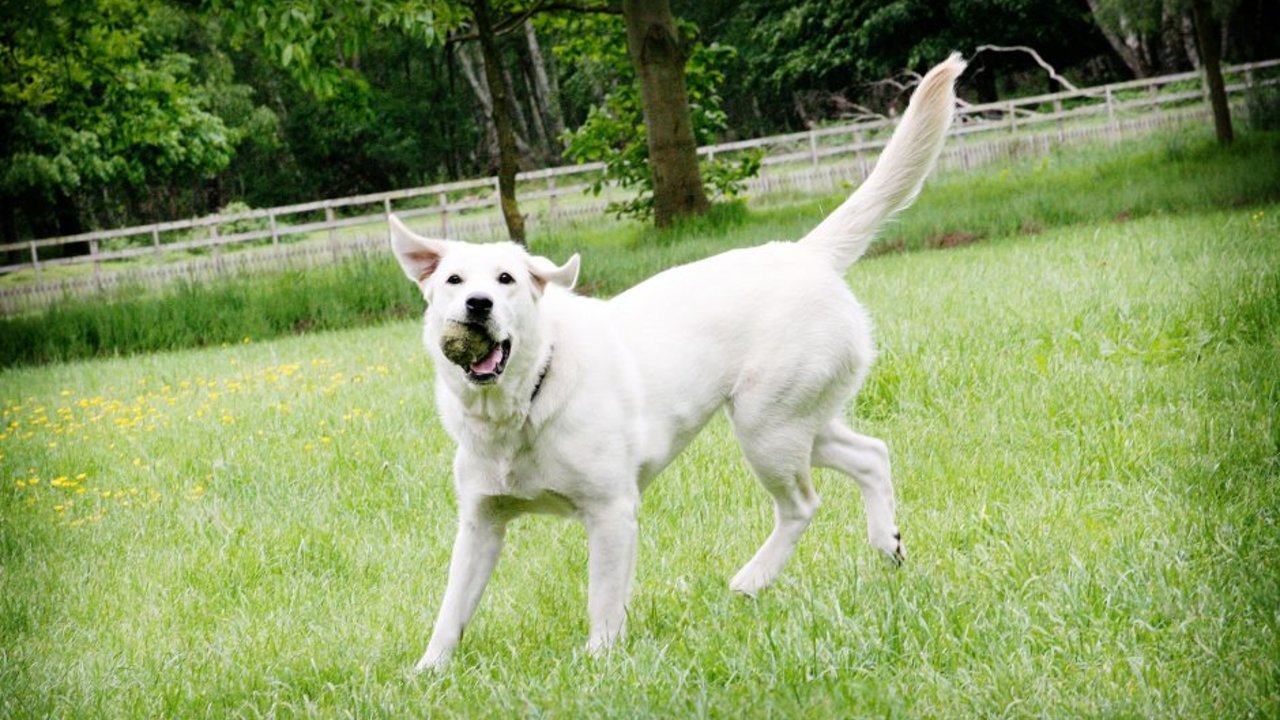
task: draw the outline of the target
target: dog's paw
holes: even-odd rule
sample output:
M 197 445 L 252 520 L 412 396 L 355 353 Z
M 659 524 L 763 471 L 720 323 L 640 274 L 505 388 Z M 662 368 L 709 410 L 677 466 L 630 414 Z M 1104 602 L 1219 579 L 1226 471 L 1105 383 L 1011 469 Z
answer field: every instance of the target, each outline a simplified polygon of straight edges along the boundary
M 585 649 L 588 655 L 593 658 L 601 658 L 608 655 L 613 646 L 612 642 L 604 639 L 592 638 L 586 644 Z
M 899 567 L 906 561 L 906 552 L 900 533 L 896 528 L 890 532 L 871 536 L 871 544 L 878 549 L 892 566 Z
M 893 533 L 894 543 L 893 551 L 887 554 L 888 561 L 896 568 L 901 566 L 907 559 L 905 547 L 902 541 L 900 532 L 896 531 Z
M 731 590 L 753 599 L 771 583 L 772 578 L 766 573 L 748 564 L 736 574 L 729 584 Z
M 429 650 L 414 666 L 413 672 L 416 674 L 441 672 L 447 667 L 449 660 L 449 653 L 434 653 Z

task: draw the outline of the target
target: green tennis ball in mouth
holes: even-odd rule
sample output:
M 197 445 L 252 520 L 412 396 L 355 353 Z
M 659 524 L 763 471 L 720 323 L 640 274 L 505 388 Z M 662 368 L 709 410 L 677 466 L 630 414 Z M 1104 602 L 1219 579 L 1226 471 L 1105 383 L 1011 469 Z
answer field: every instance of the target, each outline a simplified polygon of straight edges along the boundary
M 442 334 L 441 348 L 444 356 L 450 361 L 462 367 L 469 367 L 483 360 L 493 348 L 495 342 L 482 327 L 454 321 L 447 321 Z

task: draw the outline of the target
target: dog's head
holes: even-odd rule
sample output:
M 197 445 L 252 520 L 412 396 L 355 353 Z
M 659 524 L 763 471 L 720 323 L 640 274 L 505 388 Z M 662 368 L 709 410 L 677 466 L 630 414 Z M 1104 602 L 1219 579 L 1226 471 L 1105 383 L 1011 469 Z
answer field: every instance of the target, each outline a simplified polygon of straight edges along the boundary
M 498 384 L 509 367 L 521 366 L 527 373 L 536 359 L 541 331 L 538 320 L 538 306 L 549 284 L 571 289 L 578 277 L 579 258 L 576 254 L 560 267 L 546 258 L 530 255 L 525 249 L 513 243 L 474 244 L 429 239 L 412 232 L 395 216 L 389 217 L 392 247 L 407 277 L 418 284 L 428 304 L 425 320 L 424 337 L 428 350 L 437 360 L 437 372 L 454 373 L 454 377 L 475 385 Z

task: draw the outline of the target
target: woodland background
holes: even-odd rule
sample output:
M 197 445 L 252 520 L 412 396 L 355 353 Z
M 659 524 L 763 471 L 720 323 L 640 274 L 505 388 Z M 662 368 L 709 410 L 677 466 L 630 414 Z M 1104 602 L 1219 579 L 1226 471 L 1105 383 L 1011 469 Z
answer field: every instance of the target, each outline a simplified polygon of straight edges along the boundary
M 60 2 L 5 0 L 0 26 L 0 240 L 7 242 L 206 214 L 227 208 L 260 207 L 420 185 L 495 172 L 500 154 L 491 116 L 494 102 L 476 38 L 474 1 L 326 2 L 259 0 L 71 0 Z M 894 113 L 907 94 L 887 79 L 922 70 L 955 49 L 969 56 L 981 44 L 1030 46 L 1077 86 L 1190 69 L 1199 63 L 1190 3 L 1167 0 L 906 0 L 767 2 L 761 0 L 673 0 L 672 7 L 692 53 L 686 69 L 698 141 L 724 141 L 813 127 L 871 112 Z M 593 144 L 615 145 L 636 126 L 612 111 L 636 96 L 619 9 L 566 3 L 490 0 L 505 77 L 521 170 L 587 159 Z M 1280 56 L 1280 8 L 1266 0 L 1213 3 L 1227 63 Z M 980 102 L 1060 89 L 1027 53 L 984 53 L 973 59 L 961 93 Z

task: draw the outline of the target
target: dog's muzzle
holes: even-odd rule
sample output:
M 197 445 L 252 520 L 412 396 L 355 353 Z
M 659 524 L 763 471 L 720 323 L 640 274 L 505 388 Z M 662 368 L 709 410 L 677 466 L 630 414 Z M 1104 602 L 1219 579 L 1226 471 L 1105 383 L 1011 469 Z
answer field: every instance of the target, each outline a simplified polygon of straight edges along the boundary
M 468 379 L 475 384 L 487 384 L 495 382 L 500 377 L 504 370 L 510 355 L 511 343 L 509 339 L 493 343 L 484 357 L 466 367 Z
M 445 323 L 440 337 L 440 349 L 446 359 L 464 370 L 472 383 L 483 384 L 493 382 L 502 374 L 510 355 L 511 343 L 509 339 L 497 340 L 495 334 L 487 325 L 468 321 L 450 320 Z

